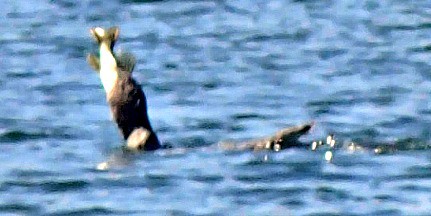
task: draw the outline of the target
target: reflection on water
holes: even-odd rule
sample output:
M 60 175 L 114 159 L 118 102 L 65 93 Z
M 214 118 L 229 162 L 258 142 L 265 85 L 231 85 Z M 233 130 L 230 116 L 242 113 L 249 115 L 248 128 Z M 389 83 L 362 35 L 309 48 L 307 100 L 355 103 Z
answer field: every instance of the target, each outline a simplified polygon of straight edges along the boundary
M 189 214 L 206 215 L 426 215 L 430 213 L 430 158 L 429 151 L 431 109 L 428 98 L 430 94 L 430 3 L 426 1 L 405 2 L 400 0 L 320 1 L 294 0 L 238 1 L 156 1 L 134 0 L 109 1 L 89 0 L 76 2 L 68 0 L 31 2 L 6 0 L 0 11 L 0 69 L 0 114 L 0 160 L 2 164 L 0 186 L 0 213 L 14 215 L 143 215 Z M 117 151 L 122 141 L 109 116 L 109 111 L 99 79 L 85 62 L 85 54 L 95 49 L 88 32 L 89 27 L 118 25 L 121 29 L 119 48 L 135 54 L 139 62 L 133 76 L 142 83 L 148 99 L 150 118 L 162 141 L 175 147 L 142 155 L 118 156 Z M 312 120 L 316 121 L 316 127 L 303 141 L 311 146 L 312 140 L 322 140 L 329 134 L 335 134 L 336 147 L 320 146 L 314 152 L 307 149 L 293 149 L 277 152 L 231 152 L 218 149 L 215 144 L 222 140 L 242 140 L 269 135 L 282 128 Z M 101 171 L 95 166 L 112 158 L 119 164 L 112 169 Z M 329 150 L 332 155 L 329 164 L 324 158 Z

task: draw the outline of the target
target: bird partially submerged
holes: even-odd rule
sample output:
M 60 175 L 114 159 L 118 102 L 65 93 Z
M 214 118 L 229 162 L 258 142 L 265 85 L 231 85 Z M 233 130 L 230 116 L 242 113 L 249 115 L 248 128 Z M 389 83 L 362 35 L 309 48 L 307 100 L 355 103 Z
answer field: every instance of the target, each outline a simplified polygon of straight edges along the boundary
M 86 57 L 89 64 L 94 70 L 98 72 L 103 86 L 106 93 L 106 98 L 110 107 L 111 113 L 124 139 L 127 140 L 127 148 L 131 150 L 143 150 L 147 151 L 159 149 L 161 146 L 158 137 L 152 128 L 148 117 L 146 97 L 140 86 L 132 77 L 132 72 L 135 66 L 136 62 L 135 58 L 132 54 L 126 53 L 115 54 L 113 50 L 119 35 L 119 31 L 118 27 L 113 27 L 106 29 L 98 27 L 89 30 L 99 46 L 99 51 L 98 55 L 90 54 Z M 310 130 L 313 124 L 305 124 L 303 125 L 282 129 L 274 135 L 266 138 L 249 141 L 237 144 L 223 142 L 221 147 L 227 150 L 244 150 L 248 149 L 259 150 L 279 150 L 300 145 L 299 138 Z
M 90 66 L 99 73 L 102 84 L 106 93 L 106 98 L 109 105 L 114 120 L 117 124 L 120 131 L 124 139 L 127 140 L 127 148 L 134 150 L 147 150 L 145 151 L 155 150 L 161 147 L 158 137 L 152 128 L 148 117 L 146 97 L 140 85 L 133 79 L 132 74 L 136 61 L 132 54 L 125 53 L 115 54 L 113 50 L 119 35 L 119 27 L 113 27 L 106 29 L 98 27 L 89 30 L 99 46 L 99 55 L 89 54 L 87 60 Z
M 306 124 L 290 127 L 285 128 L 276 132 L 274 135 L 260 139 L 250 140 L 237 144 L 238 143 L 226 142 L 222 142 L 218 145 L 223 149 L 230 150 L 252 150 L 256 151 L 265 150 L 272 150 L 277 151 L 288 148 L 295 147 L 300 147 L 304 145 L 299 141 L 300 137 L 308 133 L 313 126 L 314 123 L 308 123 Z

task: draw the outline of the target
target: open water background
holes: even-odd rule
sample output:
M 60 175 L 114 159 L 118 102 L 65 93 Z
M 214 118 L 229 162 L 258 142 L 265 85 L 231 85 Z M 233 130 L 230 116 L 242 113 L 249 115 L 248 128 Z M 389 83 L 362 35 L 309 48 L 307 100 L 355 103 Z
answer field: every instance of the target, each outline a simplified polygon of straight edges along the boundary
M 431 215 L 431 153 L 429 149 L 431 117 L 430 93 L 431 87 L 431 2 L 427 0 L 406 1 L 402 0 L 239 0 L 189 1 L 123 0 L 111 1 L 93 0 L 27 1 L 3 0 L 0 10 L 0 215 Z M 175 148 L 126 158 L 117 157 L 118 166 L 106 171 L 96 169 L 97 164 L 110 159 L 122 143 L 115 126 L 112 122 L 99 79 L 86 63 L 85 56 L 96 48 L 89 34 L 89 27 L 118 25 L 121 29 L 118 48 L 134 53 L 139 61 L 134 73 L 147 95 L 150 119 L 162 142 L 171 144 Z M 305 149 L 290 149 L 276 153 L 262 152 L 228 152 L 213 147 L 221 140 L 240 140 L 270 135 L 280 128 L 315 120 L 316 128 L 303 140 L 306 144 L 334 132 L 339 146 L 331 163 L 324 161 L 324 151 L 313 152 Z M 361 144 L 365 150 L 353 152 L 342 146 L 352 141 Z M 372 149 L 382 145 L 390 148 L 387 154 L 374 154 Z

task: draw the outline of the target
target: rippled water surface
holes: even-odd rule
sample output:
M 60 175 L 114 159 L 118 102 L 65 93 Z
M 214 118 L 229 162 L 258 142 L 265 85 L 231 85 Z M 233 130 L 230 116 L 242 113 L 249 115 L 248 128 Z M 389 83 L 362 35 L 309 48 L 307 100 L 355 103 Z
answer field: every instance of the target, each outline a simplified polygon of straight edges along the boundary
M 429 215 L 431 211 L 431 155 L 429 151 L 431 118 L 430 92 L 431 86 L 431 2 L 423 0 L 412 1 L 396 0 L 247 0 L 181 1 L 119 0 L 115 1 L 89 0 L 80 1 L 66 0 L 17 1 L 5 0 L 0 9 L 0 156 L 0 215 L 376 215 Z M 172 149 L 137 155 L 120 155 L 122 141 L 111 119 L 103 90 L 98 77 L 85 62 L 86 54 L 97 49 L 88 32 L 89 27 L 119 25 L 121 32 L 117 50 L 126 50 L 135 54 L 139 62 L 133 73 L 147 94 L 150 119 L 162 142 L 172 145 Z M 229 152 L 216 147 L 221 140 L 242 140 L 266 136 L 284 127 L 315 120 L 316 125 L 311 133 L 302 140 L 306 144 L 325 138 L 327 134 L 335 134 L 338 146 L 330 163 L 324 159 L 325 150 L 289 149 L 279 152 Z M 97 170 L 97 164 L 107 160 L 115 161 L 115 166 L 105 171 Z M 352 141 L 362 146 L 360 150 L 353 151 L 346 146 Z

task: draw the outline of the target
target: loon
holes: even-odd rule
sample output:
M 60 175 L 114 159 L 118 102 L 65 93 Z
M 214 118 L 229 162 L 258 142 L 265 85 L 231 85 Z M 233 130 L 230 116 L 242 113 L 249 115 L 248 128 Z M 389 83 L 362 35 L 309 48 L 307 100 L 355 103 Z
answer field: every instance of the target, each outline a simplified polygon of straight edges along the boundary
M 99 55 L 89 54 L 87 60 L 89 64 L 99 75 L 104 89 L 106 93 L 106 98 L 109 105 L 112 116 L 118 127 L 120 132 L 125 140 L 127 149 L 132 150 L 139 150 L 150 151 L 158 149 L 162 146 L 159 140 L 151 125 L 148 117 L 146 96 L 138 83 L 133 79 L 132 74 L 136 61 L 132 54 L 126 53 L 114 54 L 113 49 L 119 35 L 119 27 L 113 27 L 106 29 L 98 27 L 89 29 L 91 34 L 99 46 Z
M 126 146 L 128 150 L 139 150 L 150 151 L 158 149 L 162 147 L 156 134 L 152 128 L 148 117 L 146 97 L 141 87 L 132 77 L 132 72 L 136 63 L 135 57 L 129 53 L 114 54 L 114 47 L 119 35 L 119 27 L 113 27 L 106 29 L 98 27 L 90 29 L 91 34 L 99 46 L 99 55 L 89 54 L 87 60 L 90 66 L 99 74 L 113 118 L 117 124 L 120 131 L 126 141 Z M 306 134 L 313 127 L 314 123 L 309 123 L 279 130 L 272 136 L 260 139 L 251 140 L 237 144 L 226 142 L 218 143 L 221 148 L 227 150 L 273 150 L 277 151 L 286 148 L 303 146 L 298 140 L 301 136 Z

